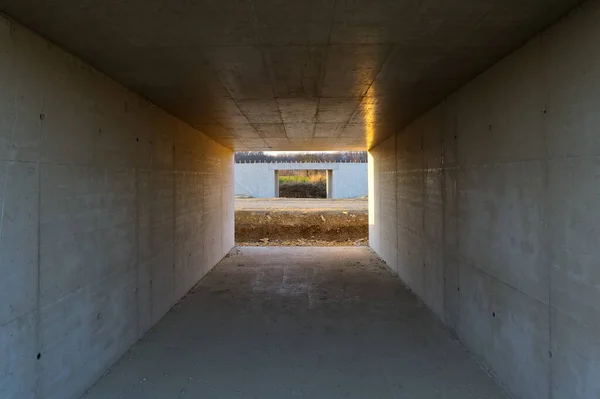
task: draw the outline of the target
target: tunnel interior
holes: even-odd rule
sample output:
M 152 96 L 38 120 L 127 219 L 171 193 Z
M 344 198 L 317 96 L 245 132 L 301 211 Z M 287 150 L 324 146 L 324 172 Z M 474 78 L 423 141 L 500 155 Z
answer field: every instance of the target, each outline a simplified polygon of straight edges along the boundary
M 226 270 L 234 243 L 234 150 L 369 150 L 369 243 L 372 250 L 433 315 L 510 394 L 518 398 L 597 398 L 600 393 L 600 275 L 597 268 L 600 213 L 598 202 L 600 71 L 598 46 L 600 2 L 592 0 L 453 1 L 421 0 L 311 0 L 300 2 L 265 0 L 215 0 L 182 2 L 57 0 L 41 4 L 34 0 L 0 0 L 0 307 L 0 397 L 10 399 L 78 398 L 150 330 L 222 260 Z M 377 312 L 377 306 L 353 310 Z

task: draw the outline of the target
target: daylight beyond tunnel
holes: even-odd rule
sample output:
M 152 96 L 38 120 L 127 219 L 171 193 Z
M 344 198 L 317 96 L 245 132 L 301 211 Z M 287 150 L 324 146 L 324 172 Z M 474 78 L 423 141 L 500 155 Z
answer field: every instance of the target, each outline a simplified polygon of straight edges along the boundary
M 367 173 L 366 152 L 266 152 L 237 152 L 235 156 L 235 191 L 236 195 L 235 234 L 236 244 L 242 246 L 345 246 L 366 245 L 368 240 Z

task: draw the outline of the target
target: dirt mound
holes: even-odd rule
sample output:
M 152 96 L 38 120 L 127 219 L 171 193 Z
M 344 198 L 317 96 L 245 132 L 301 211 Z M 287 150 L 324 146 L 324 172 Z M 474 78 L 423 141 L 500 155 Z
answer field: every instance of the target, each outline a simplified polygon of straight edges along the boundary
M 368 238 L 364 238 L 353 240 L 348 240 L 344 242 L 340 241 L 339 242 L 308 239 L 298 238 L 300 239 L 284 240 L 277 240 L 263 239 L 257 242 L 256 241 L 244 242 L 236 242 L 236 245 L 241 247 L 246 246 L 302 246 L 319 247 L 342 246 L 368 246 Z
M 237 210 L 235 214 L 235 236 L 237 245 L 367 245 L 368 229 L 368 216 L 366 211 L 330 211 L 314 210 L 292 211 L 249 211 Z
M 326 198 L 327 195 L 326 190 L 326 184 L 323 182 L 319 182 L 315 183 L 281 183 L 279 189 L 279 197 L 286 198 Z
M 361 199 L 333 199 L 279 198 L 262 198 L 244 199 L 236 198 L 235 205 L 235 210 L 251 210 L 255 211 L 280 210 L 291 210 L 299 212 L 310 210 L 335 211 L 343 212 L 346 211 L 355 214 L 368 211 L 368 201 Z

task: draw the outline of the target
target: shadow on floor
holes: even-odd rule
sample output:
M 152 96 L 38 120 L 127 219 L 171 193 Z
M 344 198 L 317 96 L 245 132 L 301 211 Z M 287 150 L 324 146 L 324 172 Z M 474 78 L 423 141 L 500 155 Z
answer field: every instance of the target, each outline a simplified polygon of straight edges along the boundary
M 126 398 L 130 399 L 271 398 L 347 398 L 374 399 L 378 398 L 445 399 L 504 399 L 509 397 L 477 364 L 434 317 L 415 298 L 368 247 L 303 248 L 299 247 L 249 247 L 235 249 L 183 299 L 85 395 L 85 399 Z

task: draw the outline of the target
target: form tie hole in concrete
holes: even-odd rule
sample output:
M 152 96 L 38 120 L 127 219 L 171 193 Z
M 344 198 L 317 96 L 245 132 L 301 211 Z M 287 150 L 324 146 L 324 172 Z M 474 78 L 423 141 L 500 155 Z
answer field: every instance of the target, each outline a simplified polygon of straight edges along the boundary
M 46 114 L 42 113 L 39 115 L 39 118 L 42 122 L 45 118 L 45 115 Z
M 492 314 L 494 318 L 496 317 L 496 313 L 494 311 L 493 314 Z
M 38 360 L 41 358 L 41 353 L 38 353 L 36 357 Z
M 139 137 L 136 137 L 136 142 L 139 142 Z

